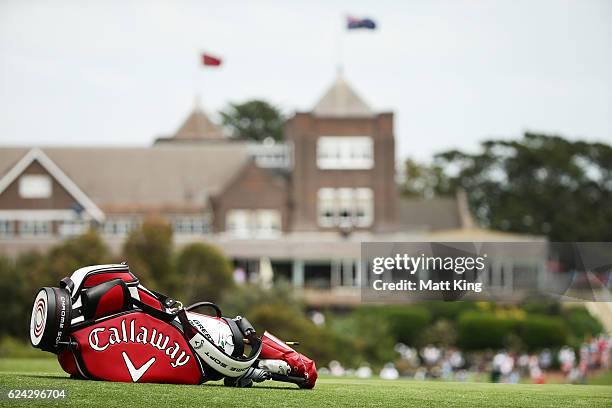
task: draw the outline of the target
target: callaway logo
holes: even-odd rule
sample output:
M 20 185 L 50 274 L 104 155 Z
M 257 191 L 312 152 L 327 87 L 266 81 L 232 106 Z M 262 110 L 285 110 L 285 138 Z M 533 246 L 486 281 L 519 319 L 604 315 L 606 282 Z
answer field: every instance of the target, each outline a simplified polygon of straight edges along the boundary
M 136 369 L 126 352 L 122 352 L 122 355 L 125 362 L 128 370 L 133 382 L 137 382 L 152 365 L 156 361 L 156 357 L 153 357 L 140 367 L 141 368 Z
M 89 344 L 93 350 L 100 352 L 106 350 L 109 346 L 122 343 L 135 343 L 148 344 L 152 347 L 164 351 L 171 360 L 170 365 L 174 368 L 185 365 L 191 358 L 186 351 L 180 349 L 180 345 L 174 341 L 170 344 L 170 337 L 161 332 L 157 332 L 157 329 L 152 329 L 150 335 L 148 327 L 140 326 L 137 331 L 134 319 L 130 320 L 129 324 L 126 324 L 126 319 L 122 319 L 119 328 L 115 327 L 104 328 L 100 327 L 93 329 L 88 335 Z

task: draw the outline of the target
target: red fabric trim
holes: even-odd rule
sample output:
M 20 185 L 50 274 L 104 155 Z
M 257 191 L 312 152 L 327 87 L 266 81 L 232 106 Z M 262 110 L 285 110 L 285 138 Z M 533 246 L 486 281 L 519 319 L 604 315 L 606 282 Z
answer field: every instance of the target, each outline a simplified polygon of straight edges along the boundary
M 127 283 L 132 283 L 137 281 L 137 278 L 129 272 L 119 272 L 115 273 L 100 273 L 91 275 L 86 278 L 83 284 L 83 288 L 89 288 L 113 279 L 121 279 Z
M 140 299 L 140 301 L 150 306 L 160 310 L 163 310 L 161 302 L 156 298 L 152 296 L 148 293 L 144 291 L 139 288 L 138 290 Z

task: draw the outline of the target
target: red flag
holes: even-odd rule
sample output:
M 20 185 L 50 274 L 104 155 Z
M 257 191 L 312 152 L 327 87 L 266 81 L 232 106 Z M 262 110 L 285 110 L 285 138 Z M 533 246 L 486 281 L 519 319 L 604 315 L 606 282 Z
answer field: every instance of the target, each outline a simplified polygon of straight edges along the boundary
M 208 66 L 220 66 L 222 62 L 220 58 L 215 57 L 209 54 L 202 54 L 202 61 L 203 65 Z

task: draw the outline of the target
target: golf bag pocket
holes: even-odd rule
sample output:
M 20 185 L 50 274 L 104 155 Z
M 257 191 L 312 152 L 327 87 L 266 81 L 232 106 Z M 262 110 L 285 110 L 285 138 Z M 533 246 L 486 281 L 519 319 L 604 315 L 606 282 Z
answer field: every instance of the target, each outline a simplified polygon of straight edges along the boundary
M 87 289 L 82 294 L 82 314 L 85 320 L 95 319 L 114 314 L 119 312 L 128 310 L 132 305 L 130 292 L 125 282 L 120 279 L 113 279 Z
M 63 353 L 59 357 L 60 364 L 69 373 L 74 374 L 75 364 L 79 375 L 91 379 L 126 382 L 142 382 L 188 384 L 198 384 L 203 381 L 200 363 L 179 329 L 173 325 L 140 311 L 133 311 L 97 320 L 94 324 L 75 330 L 71 335 L 71 341 L 75 343 L 70 349 L 74 357 L 74 362 Z

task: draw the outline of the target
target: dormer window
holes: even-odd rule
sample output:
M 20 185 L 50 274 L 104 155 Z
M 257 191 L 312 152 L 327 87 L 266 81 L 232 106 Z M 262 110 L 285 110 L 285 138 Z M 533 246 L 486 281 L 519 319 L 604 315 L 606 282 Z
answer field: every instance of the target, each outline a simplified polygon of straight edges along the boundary
M 317 166 L 321 169 L 341 169 L 346 170 L 369 169 L 373 168 L 374 162 L 374 151 L 372 138 L 368 136 L 321 136 L 317 142 Z
M 36 175 L 24 175 L 19 178 L 18 190 L 21 198 L 28 199 L 42 199 L 51 197 L 52 193 L 52 183 L 51 178 L 47 175 L 42 175 L 38 174 Z

